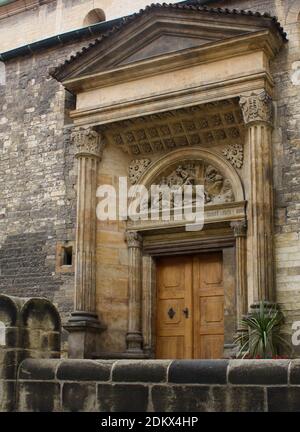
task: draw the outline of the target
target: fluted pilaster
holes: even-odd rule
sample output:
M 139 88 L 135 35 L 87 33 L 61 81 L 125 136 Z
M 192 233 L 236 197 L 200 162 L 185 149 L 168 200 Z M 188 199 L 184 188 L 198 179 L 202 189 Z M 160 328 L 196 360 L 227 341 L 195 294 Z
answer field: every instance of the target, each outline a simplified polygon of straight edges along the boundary
M 69 355 L 72 357 L 82 357 L 87 358 L 96 353 L 95 338 L 95 333 L 103 328 L 98 318 L 96 311 L 96 197 L 98 164 L 101 159 L 104 146 L 104 141 L 100 135 L 94 130 L 90 128 L 87 129 L 79 128 L 72 133 L 72 139 L 76 147 L 76 153 L 75 155 L 78 160 L 77 207 L 76 245 L 75 258 L 75 300 L 74 311 L 68 323 L 67 328 L 70 333 L 70 351 Z
M 242 95 L 240 99 L 240 105 L 242 109 L 245 123 L 247 127 L 248 152 L 250 170 L 249 175 L 250 179 L 249 188 L 250 186 L 248 209 L 248 236 L 247 243 L 249 278 L 248 279 L 248 290 L 251 292 L 254 303 L 261 300 L 268 301 L 274 301 L 274 292 L 273 269 L 274 264 L 273 251 L 273 214 L 274 210 L 273 197 L 273 180 L 271 136 L 272 132 L 273 112 L 272 100 L 265 90 L 262 90 Z
M 126 339 L 127 343 L 127 352 L 141 352 L 143 339 L 141 329 L 141 308 L 142 300 L 141 302 L 142 292 L 142 238 L 138 232 L 127 232 L 126 236 L 129 253 L 129 301 L 128 324 L 128 330 Z

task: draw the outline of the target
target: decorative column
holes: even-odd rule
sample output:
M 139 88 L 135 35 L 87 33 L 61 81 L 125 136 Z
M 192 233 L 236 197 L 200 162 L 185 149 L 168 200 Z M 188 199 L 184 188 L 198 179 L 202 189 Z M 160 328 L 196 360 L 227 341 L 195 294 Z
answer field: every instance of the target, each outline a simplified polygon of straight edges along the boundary
M 242 109 L 245 123 L 247 127 L 247 137 L 249 164 L 249 184 L 248 217 L 247 259 L 248 269 L 248 289 L 254 303 L 261 301 L 271 302 L 274 301 L 274 291 L 273 268 L 274 264 L 273 251 L 273 215 L 274 211 L 273 198 L 272 142 L 271 140 L 273 117 L 273 109 L 272 100 L 265 90 L 260 90 L 254 92 L 243 94 L 240 98 L 240 105 Z
M 140 234 L 134 231 L 128 231 L 126 235 L 129 252 L 129 301 L 128 324 L 128 329 L 126 338 L 127 344 L 127 352 L 134 355 L 142 354 L 142 347 L 143 339 L 141 329 L 142 322 L 141 318 L 142 302 L 142 238 Z
M 104 141 L 100 135 L 94 130 L 90 128 L 87 129 L 79 128 L 72 133 L 72 139 L 76 147 L 76 157 L 78 161 L 77 206 L 76 248 L 75 255 L 75 302 L 74 311 L 71 315 L 66 327 L 69 333 L 69 358 L 93 358 L 96 354 L 97 342 L 97 338 L 100 332 L 104 327 L 99 320 L 96 311 L 96 196 L 98 164 L 101 159 L 104 146 Z
M 237 304 L 237 322 L 238 328 L 242 316 L 247 314 L 248 310 L 248 303 L 247 280 L 247 265 L 246 246 L 247 224 L 245 220 L 240 221 L 231 222 L 231 226 L 234 232 L 234 235 L 236 239 L 236 282 Z

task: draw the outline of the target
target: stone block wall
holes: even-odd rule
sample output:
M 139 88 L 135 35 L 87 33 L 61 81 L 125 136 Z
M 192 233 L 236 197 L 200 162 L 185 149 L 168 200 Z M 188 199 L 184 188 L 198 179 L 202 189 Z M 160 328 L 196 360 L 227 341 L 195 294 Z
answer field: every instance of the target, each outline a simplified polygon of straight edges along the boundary
M 11 297 L 1 294 L 0 297 L 0 411 L 14 411 L 17 399 L 17 378 L 18 368 L 21 362 L 27 358 L 60 358 L 61 326 L 59 314 L 52 304 L 48 300 L 40 298 L 21 298 Z
M 300 411 L 300 361 L 278 360 L 217 360 L 165 361 L 153 360 L 131 361 L 121 360 L 117 361 L 93 360 L 24 360 L 20 367 L 17 386 L 17 411 L 67 411 L 76 412 L 80 411 L 101 412 L 212 412 L 255 412 Z
M 72 105 L 72 98 L 59 83 L 49 76 L 49 69 L 62 62 L 82 46 L 89 43 L 90 39 L 79 40 L 51 49 L 46 49 L 31 56 L 18 57 L 6 63 L 6 78 L 5 85 L 0 85 L 0 175 L 1 179 L 0 198 L 0 290 L 8 295 L 23 296 L 45 296 L 58 306 L 64 322 L 73 307 L 74 283 L 73 267 L 68 271 L 56 272 L 56 256 L 57 244 L 75 240 L 76 207 L 76 164 L 73 146 L 70 139 L 70 121 L 68 113 Z

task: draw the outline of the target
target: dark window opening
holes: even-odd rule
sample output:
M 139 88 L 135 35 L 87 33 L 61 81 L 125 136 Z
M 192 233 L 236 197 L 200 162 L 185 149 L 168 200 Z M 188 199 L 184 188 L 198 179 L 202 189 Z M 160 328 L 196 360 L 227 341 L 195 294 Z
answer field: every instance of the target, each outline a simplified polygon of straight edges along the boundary
M 62 265 L 65 266 L 72 266 L 73 258 L 73 250 L 72 246 L 68 246 L 70 247 L 63 247 L 62 250 Z

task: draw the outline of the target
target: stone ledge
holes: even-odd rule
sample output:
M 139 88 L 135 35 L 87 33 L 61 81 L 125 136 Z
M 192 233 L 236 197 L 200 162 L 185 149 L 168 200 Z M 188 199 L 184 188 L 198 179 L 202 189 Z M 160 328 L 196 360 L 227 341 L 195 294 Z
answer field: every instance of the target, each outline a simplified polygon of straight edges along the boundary
M 176 360 L 171 363 L 168 374 L 168 382 L 173 383 L 182 383 L 215 384 L 225 384 L 226 380 L 228 361 L 226 360 Z
M 167 380 L 167 373 L 168 367 L 171 363 L 171 361 L 155 360 L 140 360 L 138 361 L 123 360 L 115 362 L 112 371 L 112 380 L 118 382 L 147 382 L 151 383 L 166 382 Z
M 237 384 L 260 385 L 288 384 L 288 371 L 290 360 L 278 360 L 274 361 L 264 360 L 233 360 L 229 362 L 228 379 L 228 383 Z
M 20 364 L 18 381 L 1 380 L 0 385 L 4 392 L 0 404 L 0 410 L 39 411 L 92 411 L 129 412 L 133 411 L 152 412 L 172 411 L 193 412 L 229 412 L 300 411 L 300 376 L 300 360 L 131 360 L 84 360 L 26 359 Z M 15 388 L 17 387 L 18 405 L 15 409 L 9 401 Z
M 97 361 L 91 360 L 63 360 L 58 367 L 56 376 L 58 380 L 73 381 L 108 381 L 110 378 L 113 361 L 104 361 L 102 362 L 98 360 Z

